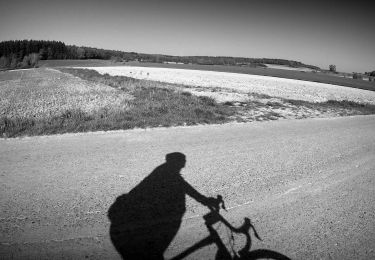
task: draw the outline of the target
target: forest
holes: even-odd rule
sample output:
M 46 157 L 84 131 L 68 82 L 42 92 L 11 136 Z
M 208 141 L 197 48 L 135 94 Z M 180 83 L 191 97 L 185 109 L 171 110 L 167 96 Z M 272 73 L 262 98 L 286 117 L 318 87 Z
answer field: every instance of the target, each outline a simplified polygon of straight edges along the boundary
M 89 59 L 96 59 L 111 60 L 125 62 L 129 61 L 152 62 L 159 63 L 168 62 L 190 64 L 213 65 L 247 66 L 254 67 L 265 67 L 265 64 L 269 64 L 286 65 L 292 67 L 304 67 L 318 70 L 318 67 L 301 63 L 297 61 L 282 59 L 258 58 L 231 57 L 219 56 L 177 56 L 157 54 L 149 54 L 102 49 L 90 47 L 67 45 L 63 42 L 59 41 L 31 40 L 13 40 L 0 42 L 0 68 L 8 69 L 36 67 L 39 60 Z

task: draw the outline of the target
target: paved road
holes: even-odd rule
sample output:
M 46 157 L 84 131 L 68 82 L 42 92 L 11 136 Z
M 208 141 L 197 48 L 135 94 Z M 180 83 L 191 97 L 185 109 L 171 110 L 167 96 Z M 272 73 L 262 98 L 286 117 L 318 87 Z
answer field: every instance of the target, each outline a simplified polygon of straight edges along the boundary
M 185 154 L 187 161 L 182 173 L 183 178 L 200 193 L 209 196 L 220 194 L 224 197 L 228 211 L 221 214 L 232 223 L 239 226 L 245 217 L 249 216 L 263 241 L 257 240 L 252 233 L 252 249 L 265 248 L 284 254 L 293 259 L 375 259 L 375 115 L 341 118 L 267 122 L 130 131 L 0 140 L 0 259 L 17 259 L 27 256 L 31 259 L 72 258 L 112 259 L 120 258 L 109 238 L 110 223 L 107 217 L 107 211 L 117 197 L 130 191 L 159 165 L 163 163 L 166 154 L 177 151 Z M 164 254 L 166 258 L 170 258 L 208 235 L 201 218 L 207 211 L 206 207 L 187 196 L 185 214 L 177 234 Z M 189 258 L 214 259 L 215 245 L 195 251 Z M 218 229 L 225 242 L 228 237 L 221 225 Z M 239 237 L 234 245 L 240 246 L 243 238 Z

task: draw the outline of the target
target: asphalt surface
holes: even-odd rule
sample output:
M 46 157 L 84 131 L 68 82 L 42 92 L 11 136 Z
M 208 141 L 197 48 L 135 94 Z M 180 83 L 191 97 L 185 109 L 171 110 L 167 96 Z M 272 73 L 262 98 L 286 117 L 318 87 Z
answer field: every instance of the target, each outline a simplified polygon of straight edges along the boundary
M 222 215 L 235 226 L 241 225 L 246 217 L 250 218 L 262 241 L 256 239 L 253 232 L 251 250 L 268 249 L 285 255 L 292 259 L 375 259 L 375 116 L 358 116 L 342 118 L 295 120 L 204 126 L 80 134 L 0 140 L 0 259 L 83 259 L 121 259 L 110 239 L 110 222 L 106 213 L 119 195 L 129 192 L 165 160 L 165 155 L 172 152 L 179 152 L 186 155 L 186 166 L 180 171 L 185 180 L 200 193 L 209 196 L 223 195 L 228 211 L 221 211 Z M 168 260 L 208 235 L 202 216 L 209 211 L 206 207 L 187 196 L 186 210 L 177 233 L 164 255 Z M 188 259 L 214 259 L 216 251 L 215 245 L 203 247 L 189 255 Z M 217 230 L 229 249 L 228 234 L 223 225 L 216 225 Z M 244 238 L 235 236 L 234 248 L 241 248 Z

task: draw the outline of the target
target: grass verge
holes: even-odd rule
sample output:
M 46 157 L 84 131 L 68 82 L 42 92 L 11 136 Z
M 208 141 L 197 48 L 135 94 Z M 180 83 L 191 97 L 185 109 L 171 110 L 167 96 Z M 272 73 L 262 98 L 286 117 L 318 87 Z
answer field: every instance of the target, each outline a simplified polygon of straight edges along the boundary
M 13 110 L 20 107 L 12 105 L 5 95 L 13 96 L 9 89 L 12 85 L 0 90 L 5 96 L 0 98 L 0 105 L 3 104 L 3 114 L 0 118 L 0 137 L 9 137 L 41 135 L 95 131 L 99 131 L 167 126 L 224 123 L 231 121 L 243 122 L 276 120 L 282 118 L 304 118 L 375 114 L 375 105 L 361 104 L 349 101 L 329 101 L 321 103 L 313 103 L 305 101 L 281 99 L 276 99 L 270 96 L 253 93 L 249 101 L 217 103 L 213 98 L 202 96 L 196 96 L 182 89 L 188 90 L 187 86 L 143 80 L 120 76 L 103 75 L 94 70 L 65 68 L 59 70 L 67 74 L 56 75 L 51 81 L 46 81 L 45 77 L 49 75 L 42 74 L 41 78 L 25 86 L 20 86 L 15 92 L 25 90 L 28 95 L 17 95 L 17 100 L 23 103 L 30 99 L 32 94 L 37 94 L 37 98 L 32 102 L 48 103 L 55 94 L 62 100 L 73 97 L 82 92 L 88 98 L 73 100 L 75 104 L 72 108 L 57 110 L 50 106 L 46 106 L 47 111 L 39 117 L 30 116 L 26 113 L 11 114 Z M 70 85 L 71 80 L 67 83 L 73 92 L 60 92 L 59 86 L 72 75 L 91 82 L 80 82 L 83 86 Z M 102 92 L 103 101 L 94 103 L 95 99 L 106 86 L 110 86 L 114 92 Z M 109 93 L 117 97 L 122 95 L 126 96 L 120 105 L 110 99 Z M 84 100 L 90 100 L 90 109 L 84 111 Z M 56 81 L 54 87 L 47 87 L 43 85 Z M 27 75 L 24 81 L 29 82 L 33 74 Z M 52 91 L 50 95 L 41 95 L 47 91 Z M 20 109 L 24 112 L 27 111 L 27 107 Z M 95 83 L 101 83 L 105 86 Z
M 13 137 L 27 135 L 43 135 L 73 132 L 80 132 L 104 130 L 110 130 L 167 126 L 190 125 L 201 124 L 224 123 L 229 121 L 229 117 L 235 113 L 235 109 L 223 104 L 219 104 L 210 98 L 193 96 L 189 93 L 171 89 L 166 87 L 163 83 L 152 82 L 125 77 L 102 75 L 95 71 L 83 69 L 62 69 L 63 72 L 72 74 L 86 80 L 103 83 L 110 86 L 121 90 L 135 97 L 128 101 L 127 108 L 123 109 L 107 107 L 99 109 L 90 113 L 84 112 L 80 109 L 68 110 L 63 113 L 40 118 L 35 118 L 15 117 L 11 118 L 7 116 L 0 118 L 0 134 L 4 137 Z
M 296 107 L 303 107 L 321 112 L 332 111 L 336 111 L 341 116 L 360 115 L 364 115 L 375 114 L 375 105 L 361 103 L 357 103 L 352 101 L 342 100 L 343 101 L 329 100 L 326 102 L 317 103 L 313 103 L 304 101 L 294 100 L 286 100 L 287 103 Z

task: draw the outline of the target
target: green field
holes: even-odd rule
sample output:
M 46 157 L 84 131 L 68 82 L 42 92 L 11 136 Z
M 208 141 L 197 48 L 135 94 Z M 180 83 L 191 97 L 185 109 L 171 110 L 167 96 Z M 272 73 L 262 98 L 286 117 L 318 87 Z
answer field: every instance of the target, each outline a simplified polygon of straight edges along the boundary
M 109 60 L 89 59 L 85 60 L 41 60 L 38 62 L 38 66 L 41 67 L 48 67 L 52 68 L 57 67 L 85 67 L 106 66 L 116 66 L 116 63 L 113 62 Z

